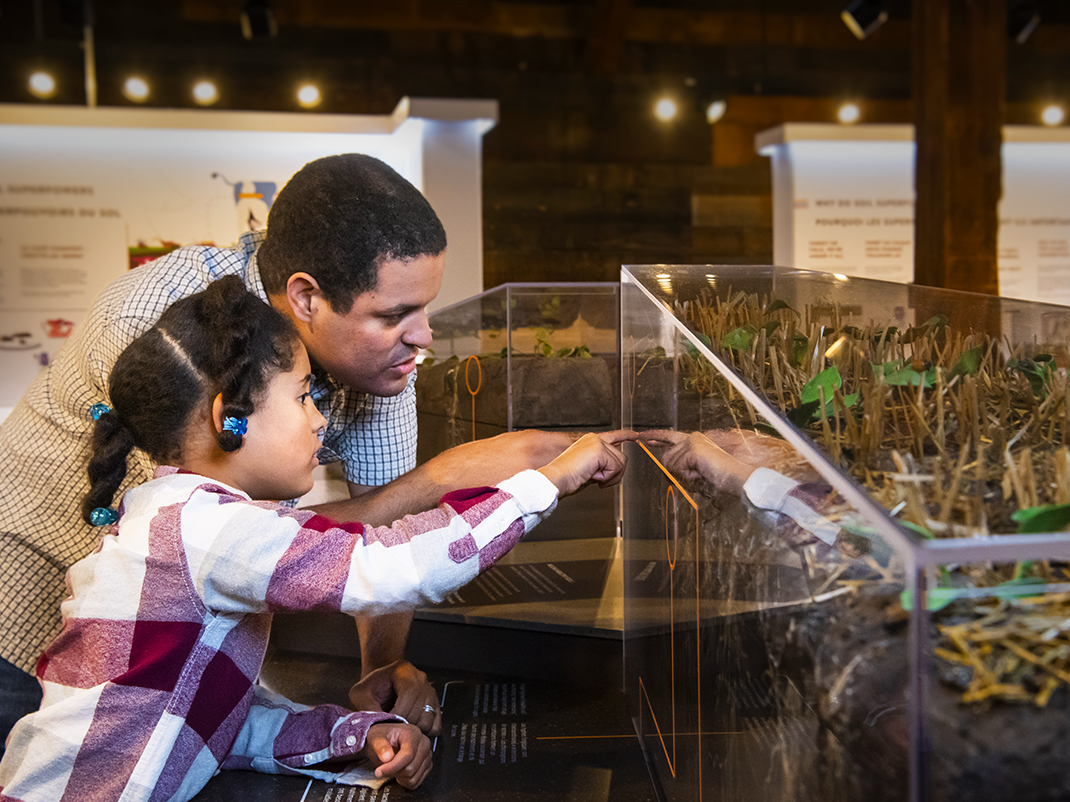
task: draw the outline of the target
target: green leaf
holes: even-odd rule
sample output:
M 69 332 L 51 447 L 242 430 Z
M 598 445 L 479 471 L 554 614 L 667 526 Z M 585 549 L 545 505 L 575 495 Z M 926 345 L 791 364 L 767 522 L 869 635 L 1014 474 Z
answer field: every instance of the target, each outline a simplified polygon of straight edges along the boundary
M 1038 360 L 1025 358 L 1021 359 L 1012 359 L 1007 364 L 1008 368 L 1018 371 L 1027 378 L 1034 394 L 1038 398 L 1043 398 L 1047 392 L 1047 385 L 1051 380 L 1054 364 L 1049 354 L 1042 354 L 1037 356 L 1047 358 Z
M 790 422 L 800 428 L 805 428 L 815 419 L 820 403 L 819 401 L 811 401 L 813 402 L 804 403 L 794 409 L 787 411 L 786 416 Z
M 767 307 L 765 311 L 767 314 L 784 309 L 788 310 L 797 316 L 800 314 L 797 311 L 784 301 L 780 299 L 774 299 Z
M 939 314 L 934 316 L 919 326 L 912 327 L 905 332 L 900 341 L 904 343 L 910 343 L 932 332 L 936 333 L 942 330 L 948 322 L 948 318 L 945 315 Z
M 948 381 L 960 375 L 975 375 L 980 367 L 985 348 L 981 346 L 977 346 L 962 353 L 959 358 L 951 369 L 948 375 Z
M 899 521 L 900 525 L 926 539 L 932 539 L 936 536 L 928 529 L 908 521 Z
M 735 329 L 726 333 L 722 341 L 722 345 L 727 348 L 734 350 L 743 351 L 748 350 L 756 333 L 756 328 L 752 325 L 748 325 Z
M 1019 579 L 1013 579 L 990 588 L 986 589 L 987 593 L 984 597 L 979 597 L 965 593 L 960 588 L 940 587 L 929 590 L 926 595 L 927 599 L 926 607 L 930 612 L 941 609 L 957 599 L 967 597 L 976 598 L 994 597 L 998 599 L 1026 598 L 1038 595 L 1037 585 L 1045 585 L 1045 580 L 1039 577 L 1023 577 Z M 911 610 L 913 606 L 913 593 L 908 589 L 901 593 L 901 604 L 905 610 Z
M 1063 504 L 1059 505 L 1043 505 L 1018 510 L 1012 514 L 1012 520 L 1018 523 L 1017 534 L 1024 534 L 1045 533 L 1063 531 L 1070 523 L 1070 504 Z
M 1022 576 L 1003 582 L 996 586 L 997 593 L 1001 598 L 1014 597 L 1024 597 L 1036 595 L 1036 585 L 1042 585 L 1047 583 L 1042 577 L 1028 576 Z M 1019 593 L 1019 589 L 1023 589 Z
M 952 588 L 935 588 L 930 590 L 926 594 L 926 609 L 930 611 L 936 611 L 944 608 L 958 597 L 956 589 Z M 908 611 L 914 609 L 913 600 L 913 592 L 909 589 L 904 589 L 900 595 L 900 601 L 903 609 Z
M 780 325 L 780 321 L 775 320 L 767 323 L 761 328 L 765 330 L 767 338 L 771 337 Z
M 682 342 L 689 356 L 695 357 L 700 353 L 697 347 L 692 344 L 686 337 Z M 692 332 L 693 335 L 701 342 L 708 347 L 712 347 L 712 340 L 707 334 L 700 332 Z
M 842 387 L 842 378 L 837 366 L 832 366 L 822 371 L 812 378 L 802 389 L 799 399 L 804 403 L 820 400 L 819 390 L 824 390 L 824 396 L 827 401 L 832 399 L 834 390 Z
M 922 384 L 927 388 L 933 386 L 936 376 L 935 367 L 921 373 L 898 361 L 893 361 L 880 364 L 872 364 L 875 375 L 879 378 L 883 378 L 884 382 L 890 386 L 918 386 Z
M 890 326 L 883 330 L 875 330 L 872 336 L 872 340 L 874 343 L 881 342 L 883 337 L 885 342 L 890 341 L 893 336 L 898 332 L 898 328 L 894 326 Z
M 834 391 L 842 387 L 842 378 L 836 366 L 831 366 L 818 374 L 803 387 L 800 396 L 800 406 L 787 413 L 789 420 L 797 426 L 805 427 L 818 417 L 820 410 L 820 393 L 823 389 L 826 401 L 824 411 L 826 417 L 835 413 Z M 860 394 L 856 392 L 843 397 L 844 405 L 848 408 L 854 407 L 858 400 Z

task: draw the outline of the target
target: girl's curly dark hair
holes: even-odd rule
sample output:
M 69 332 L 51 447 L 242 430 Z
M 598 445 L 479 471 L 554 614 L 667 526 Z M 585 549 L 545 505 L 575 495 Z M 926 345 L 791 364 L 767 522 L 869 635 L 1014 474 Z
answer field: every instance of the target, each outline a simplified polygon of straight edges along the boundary
M 82 512 L 87 523 L 94 508 L 109 506 L 126 475 L 128 454 L 136 445 L 160 465 L 180 462 L 186 431 L 195 410 L 211 404 L 217 394 L 222 396 L 224 417 L 245 418 L 251 415 L 272 377 L 293 368 L 298 334 L 290 320 L 248 291 L 239 276 L 228 276 L 211 283 L 205 290 L 172 303 L 153 327 L 131 342 L 117 359 L 108 381 L 111 411 L 98 418 L 93 433 L 92 455 L 88 467 L 90 489 L 83 501 Z M 220 447 L 227 452 L 241 448 L 242 436 L 225 430 L 218 435 Z

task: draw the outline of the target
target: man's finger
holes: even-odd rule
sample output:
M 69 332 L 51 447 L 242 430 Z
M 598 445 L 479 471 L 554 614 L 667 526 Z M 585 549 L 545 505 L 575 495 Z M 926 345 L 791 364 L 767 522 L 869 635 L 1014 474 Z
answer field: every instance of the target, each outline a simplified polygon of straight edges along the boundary
M 639 433 L 631 430 L 615 430 L 613 431 L 605 432 L 598 434 L 601 440 L 608 445 L 618 445 L 625 442 L 638 440 L 640 436 Z

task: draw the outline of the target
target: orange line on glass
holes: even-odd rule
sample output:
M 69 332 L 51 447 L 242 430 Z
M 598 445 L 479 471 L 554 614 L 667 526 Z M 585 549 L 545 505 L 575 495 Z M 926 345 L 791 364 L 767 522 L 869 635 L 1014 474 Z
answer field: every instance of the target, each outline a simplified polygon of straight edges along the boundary
M 650 699 L 647 693 L 641 675 L 639 678 L 639 687 L 642 697 L 646 699 L 647 706 L 648 708 L 664 752 L 671 775 L 675 778 L 676 774 L 675 769 L 675 730 L 673 733 L 673 757 L 669 756 L 668 749 L 665 744 L 665 741 L 652 706 Z M 673 699 L 670 705 L 674 708 L 675 703 Z
M 697 504 L 687 492 L 680 484 L 676 478 L 665 468 L 642 442 L 637 443 L 647 454 L 672 483 L 684 496 L 692 507 L 697 511 Z

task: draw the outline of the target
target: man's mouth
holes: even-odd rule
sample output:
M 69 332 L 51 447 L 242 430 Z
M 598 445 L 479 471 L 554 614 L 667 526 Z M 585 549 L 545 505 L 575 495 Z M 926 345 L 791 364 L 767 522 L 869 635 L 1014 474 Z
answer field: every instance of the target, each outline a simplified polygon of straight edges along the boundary
M 405 359 L 390 366 L 392 369 L 407 373 L 411 372 L 415 367 L 415 355 L 411 355 Z

